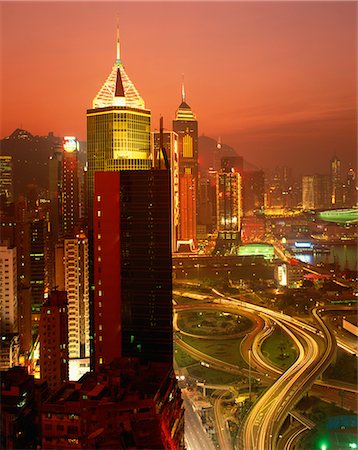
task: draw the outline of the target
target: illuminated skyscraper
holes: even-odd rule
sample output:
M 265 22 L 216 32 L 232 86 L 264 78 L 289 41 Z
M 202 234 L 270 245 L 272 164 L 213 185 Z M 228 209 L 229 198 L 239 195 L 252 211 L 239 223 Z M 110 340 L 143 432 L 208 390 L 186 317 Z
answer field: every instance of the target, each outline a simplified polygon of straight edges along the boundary
M 162 136 L 163 142 L 161 142 L 161 132 L 156 132 L 152 133 L 153 142 L 152 145 L 154 155 L 160 155 L 161 165 L 164 168 L 165 161 L 161 153 L 161 145 L 165 149 L 168 156 L 171 173 L 171 201 L 172 209 L 171 213 L 172 221 L 172 250 L 176 249 L 179 232 L 179 177 L 178 154 L 178 134 L 172 131 L 163 131 Z
M 76 226 L 78 225 L 79 217 L 79 189 L 78 166 L 78 156 L 79 144 L 75 137 L 65 135 L 63 143 L 63 158 L 62 181 L 62 214 L 63 236 L 72 235 Z
M 12 156 L 0 155 L 0 198 L 4 198 L 6 202 L 10 202 L 14 201 L 13 196 L 13 189 L 12 160 Z
M 179 239 L 185 241 L 196 240 L 197 203 L 198 177 L 198 123 L 195 116 L 190 107 L 186 102 L 184 84 L 182 87 L 182 102 L 177 110 L 175 119 L 173 122 L 173 130 L 178 134 L 179 140 L 179 222 Z
M 45 290 L 46 265 L 45 256 L 45 230 L 46 222 L 42 219 L 35 219 L 30 224 L 30 276 L 31 298 L 32 320 L 32 324 L 33 334 L 37 334 L 38 326 L 39 325 L 40 311 L 41 306 L 44 300 Z
M 218 238 L 217 249 L 226 253 L 230 253 L 235 250 L 235 246 L 240 243 L 240 242 L 242 207 L 242 178 L 239 172 L 235 171 L 235 168 L 224 164 L 224 168 L 217 174 L 217 220 Z
M 68 327 L 69 337 L 68 341 L 69 351 L 69 358 L 89 358 L 89 294 L 88 261 L 88 240 L 84 234 L 80 233 L 75 238 L 64 239 L 64 262 L 65 284 L 65 289 L 67 293 L 68 307 Z
M 316 209 L 320 209 L 329 207 L 330 203 L 330 197 L 329 193 L 330 189 L 329 176 L 316 174 L 317 175 L 310 175 L 302 177 L 302 206 L 304 210 Z
M 87 190 L 87 214 L 91 228 L 94 185 L 94 172 L 150 169 L 152 164 L 150 152 L 150 111 L 145 108 L 145 104 L 134 85 L 128 76 L 121 61 L 119 40 L 117 36 L 117 56 L 109 76 L 94 99 L 92 109 L 87 110 L 87 144 L 88 168 L 86 176 Z
M 17 279 L 16 248 L 11 248 L 6 245 L 1 245 L 0 248 L 0 331 L 2 334 L 9 333 L 16 333 L 18 330 L 18 313 L 17 290 Z
M 62 178 L 62 164 L 63 156 L 62 145 L 56 145 L 53 153 L 48 162 L 49 174 L 49 187 L 50 209 L 50 219 L 51 231 L 53 246 L 57 242 L 62 233 L 61 204 Z
M 350 168 L 347 174 L 344 192 L 344 206 L 346 207 L 350 207 L 355 206 L 358 204 L 357 191 L 357 185 L 356 174 L 353 168 Z
M 343 194 L 342 190 L 341 169 L 341 162 L 335 155 L 331 161 L 330 169 L 331 185 L 331 203 L 333 207 L 338 207 L 342 206 Z

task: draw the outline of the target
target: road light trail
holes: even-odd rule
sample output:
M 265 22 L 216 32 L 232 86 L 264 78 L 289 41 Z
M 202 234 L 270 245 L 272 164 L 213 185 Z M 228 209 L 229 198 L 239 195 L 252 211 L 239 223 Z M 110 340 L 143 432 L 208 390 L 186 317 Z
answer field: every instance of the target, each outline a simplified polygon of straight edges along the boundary
M 263 307 L 244 302 L 225 296 L 217 290 L 212 291 L 221 297 L 221 302 L 225 302 L 223 298 L 242 306 L 265 314 L 281 324 L 294 340 L 299 350 L 299 356 L 295 362 L 255 404 L 244 423 L 243 431 L 239 434 L 238 448 L 248 450 L 271 450 L 275 448 L 278 433 L 286 416 L 291 408 L 296 404 L 303 394 L 313 383 L 318 376 L 328 365 L 333 356 L 335 344 L 334 336 L 314 309 L 313 314 L 321 329 L 327 346 L 324 352 L 320 351 L 320 339 L 316 334 L 312 335 L 316 329 L 284 314 L 275 312 Z

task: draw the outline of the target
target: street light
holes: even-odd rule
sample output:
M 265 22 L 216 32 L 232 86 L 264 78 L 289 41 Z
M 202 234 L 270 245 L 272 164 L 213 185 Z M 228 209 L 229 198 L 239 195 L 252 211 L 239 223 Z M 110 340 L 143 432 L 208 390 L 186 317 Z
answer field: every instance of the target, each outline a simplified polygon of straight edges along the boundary
M 251 403 L 251 349 L 249 349 L 249 359 L 248 357 L 249 363 L 249 399 Z

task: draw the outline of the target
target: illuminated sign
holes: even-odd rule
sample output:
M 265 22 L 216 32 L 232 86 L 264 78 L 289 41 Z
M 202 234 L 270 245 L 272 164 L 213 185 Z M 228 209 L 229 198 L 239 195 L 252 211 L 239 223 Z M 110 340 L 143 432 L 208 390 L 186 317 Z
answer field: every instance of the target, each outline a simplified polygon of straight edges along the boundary
M 295 242 L 295 247 L 298 248 L 312 248 L 312 243 L 310 242 Z
M 64 138 L 63 145 L 63 149 L 67 152 L 71 153 L 79 149 L 79 143 L 74 136 L 65 136 Z

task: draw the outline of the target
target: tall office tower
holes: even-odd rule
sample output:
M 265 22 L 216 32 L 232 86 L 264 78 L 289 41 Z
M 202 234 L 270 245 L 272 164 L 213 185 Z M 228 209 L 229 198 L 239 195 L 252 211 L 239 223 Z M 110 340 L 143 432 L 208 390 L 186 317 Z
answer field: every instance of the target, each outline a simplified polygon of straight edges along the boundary
M 1 318 L 0 329 L 1 334 L 10 333 L 16 333 L 18 330 L 18 313 L 17 290 L 17 265 L 16 248 L 12 248 L 2 244 L 0 247 L 0 320 Z
M 323 209 L 329 207 L 330 203 L 330 183 L 329 176 L 325 175 L 309 175 L 302 177 L 302 205 L 303 209 Z
M 236 172 L 234 167 L 229 166 L 219 172 L 217 176 L 217 221 L 218 239 L 216 251 L 220 252 L 229 253 L 235 252 L 236 246 L 240 243 L 242 207 L 242 178 L 239 172 Z
M 240 173 L 242 176 L 243 170 L 243 158 L 240 156 L 228 156 L 221 159 L 221 170 L 227 173 L 232 171 Z
M 30 282 L 31 276 L 31 267 L 30 246 L 31 242 L 30 235 L 31 222 L 27 216 L 27 202 L 23 197 L 15 202 L 16 212 L 16 236 L 17 268 L 19 284 L 18 289 L 18 319 L 20 339 L 20 352 L 25 355 L 29 353 L 32 342 L 32 333 L 31 329 L 32 319 L 32 302 Z
M 243 209 L 244 215 L 253 215 L 254 211 L 262 209 L 264 206 L 265 180 L 263 171 L 244 171 L 243 176 Z
M 357 191 L 357 187 L 356 174 L 353 168 L 350 168 L 347 174 L 344 192 L 344 206 L 349 208 L 350 207 L 356 206 L 358 204 Z
M 94 308 L 96 369 L 116 358 L 124 356 L 136 356 L 146 361 L 157 361 L 172 364 L 172 311 L 171 296 L 172 280 L 171 276 L 170 183 L 170 174 L 168 170 L 153 169 L 149 171 L 96 172 L 95 183 L 94 224 L 94 265 L 95 291 Z
M 5 202 L 10 203 L 14 201 L 13 190 L 13 179 L 12 160 L 12 156 L 0 155 L 0 198 L 5 200 Z
M 69 358 L 88 358 L 90 350 L 89 347 L 89 279 L 88 256 L 88 240 L 85 234 L 81 231 L 75 238 L 64 239 L 64 263 L 65 289 L 67 293 L 68 307 L 68 327 L 69 339 L 68 337 Z
M 171 215 L 172 221 L 171 225 L 172 233 L 172 248 L 174 252 L 177 247 L 177 243 L 179 235 L 179 177 L 178 154 L 178 134 L 172 131 L 163 131 L 161 138 L 161 132 L 152 132 L 152 147 L 154 155 L 159 155 L 159 161 L 161 161 L 161 167 L 165 167 L 165 162 L 161 152 L 162 148 L 164 148 L 168 156 L 171 173 L 171 200 L 172 208 Z
M 36 336 L 39 323 L 40 309 L 44 300 L 45 288 L 45 280 L 46 276 L 45 271 L 45 219 L 35 219 L 30 224 L 30 280 L 31 295 L 32 317 L 32 334 Z
M 331 195 L 331 203 L 333 207 L 341 207 L 343 198 L 342 186 L 341 173 L 341 162 L 335 155 L 330 162 L 330 173 Z
M 50 210 L 50 219 L 53 247 L 62 234 L 61 205 L 62 179 L 62 165 L 63 155 L 62 146 L 58 145 L 55 148 L 53 153 L 48 162 L 49 174 L 49 188 Z
M 314 196 L 315 190 L 315 178 L 312 174 L 311 176 L 303 176 L 302 179 L 302 207 L 304 210 L 315 209 L 315 194 Z
M 62 178 L 62 215 L 63 237 L 72 235 L 76 226 L 78 226 L 79 218 L 79 193 L 78 158 L 79 142 L 75 137 L 69 136 L 64 136 L 63 148 L 64 152 L 63 155 Z
M 87 213 L 90 229 L 92 229 L 92 215 L 95 172 L 104 171 L 135 170 L 151 169 L 150 140 L 150 111 L 145 108 L 145 104 L 125 70 L 120 57 L 120 46 L 119 41 L 117 37 L 117 57 L 110 74 L 93 101 L 93 107 L 87 111 L 87 144 L 88 166 L 86 176 Z
M 195 116 L 190 107 L 186 102 L 184 84 L 182 87 L 182 102 L 177 110 L 175 120 L 173 120 L 173 130 L 178 134 L 179 154 L 179 220 L 180 224 L 179 229 L 179 239 L 182 241 L 196 241 L 196 235 L 197 210 L 198 168 L 198 123 Z
M 198 239 L 206 239 L 208 234 L 213 232 L 213 210 L 212 193 L 212 189 L 210 179 L 206 177 L 199 174 L 198 198 L 197 223 L 197 233 Z M 216 194 L 215 196 L 215 203 L 216 201 Z
M 60 386 L 64 382 L 68 380 L 68 340 L 67 317 L 67 300 L 65 291 L 52 290 L 46 301 L 41 308 L 39 332 L 40 340 L 40 371 L 41 379 L 47 381 L 50 389 L 54 389 Z

